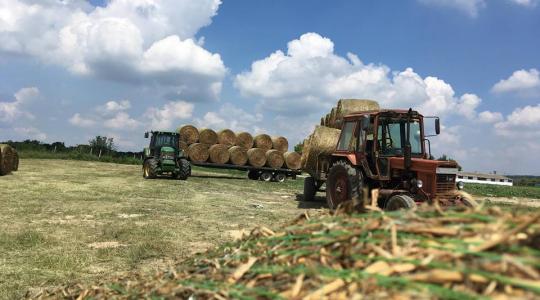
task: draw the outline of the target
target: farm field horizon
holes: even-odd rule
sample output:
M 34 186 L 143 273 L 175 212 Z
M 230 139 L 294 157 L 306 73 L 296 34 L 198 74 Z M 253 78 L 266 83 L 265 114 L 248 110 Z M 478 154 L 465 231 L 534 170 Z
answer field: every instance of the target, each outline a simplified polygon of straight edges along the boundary
M 0 299 L 20 298 L 28 290 L 74 282 L 90 282 L 133 270 L 154 271 L 206 250 L 230 241 L 257 226 L 275 228 L 286 224 L 305 211 L 312 214 L 327 210 L 322 193 L 316 202 L 302 202 L 302 178 L 281 183 L 272 183 L 248 180 L 243 172 L 217 171 L 195 168 L 192 177 L 185 181 L 167 179 L 143 180 L 141 166 L 79 161 L 36 159 L 22 159 L 19 171 L 0 180 L 1 201 L 0 276 Z M 485 196 L 486 191 L 476 189 L 485 195 L 476 197 L 481 201 L 488 199 L 488 203 L 502 204 L 509 209 L 529 209 L 537 206 L 539 201 L 531 198 Z

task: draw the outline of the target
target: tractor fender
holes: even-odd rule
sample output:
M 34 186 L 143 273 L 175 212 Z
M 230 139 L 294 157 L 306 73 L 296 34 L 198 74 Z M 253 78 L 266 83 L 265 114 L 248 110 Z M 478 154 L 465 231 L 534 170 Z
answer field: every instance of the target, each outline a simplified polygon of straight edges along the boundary
M 331 158 L 331 163 L 329 164 L 333 165 L 335 163 L 340 160 L 343 160 L 347 162 L 352 166 L 358 167 L 357 162 L 356 155 L 353 153 L 334 153 Z

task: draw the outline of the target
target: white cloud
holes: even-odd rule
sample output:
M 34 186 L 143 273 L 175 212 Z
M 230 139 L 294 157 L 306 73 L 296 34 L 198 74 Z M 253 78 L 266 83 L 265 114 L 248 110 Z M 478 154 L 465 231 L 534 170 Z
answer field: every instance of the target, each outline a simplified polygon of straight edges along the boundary
M 146 111 L 145 115 L 149 122 L 150 129 L 155 130 L 171 130 L 175 126 L 174 122 L 181 121 L 179 120 L 191 118 L 194 108 L 194 104 L 183 101 L 172 101 L 174 102 L 169 102 L 160 108 L 150 108 Z
M 113 118 L 105 120 L 104 125 L 107 128 L 115 129 L 120 130 L 131 130 L 135 129 L 140 126 L 140 122 L 131 118 L 129 114 L 125 112 L 118 112 Z
M 482 111 L 484 112 L 482 112 L 478 114 L 479 120 L 480 122 L 485 123 L 494 123 L 502 121 L 504 118 L 500 112 Z
M 520 95 L 525 96 L 534 96 L 540 94 L 540 72 L 534 68 L 527 71 L 523 69 L 515 71 L 509 78 L 501 80 L 492 87 L 492 91 L 495 93 L 505 93 L 514 92 Z
M 480 10 L 486 6 L 486 0 L 417 0 L 421 3 L 428 5 L 436 6 L 445 7 L 456 9 L 468 15 L 473 18 L 477 16 Z
M 538 3 L 540 1 L 536 0 L 509 0 L 513 3 L 521 6 L 528 7 L 535 7 Z
M 402 108 L 412 107 L 421 109 L 424 114 L 447 114 L 454 113 L 474 118 L 476 108 L 481 100 L 475 94 L 466 94 L 457 98 L 452 87 L 441 79 L 430 76 L 423 78 L 410 68 L 400 72 L 392 72 L 388 66 L 363 63 L 356 55 L 349 53 L 346 58 L 336 55 L 333 51 L 334 46 L 331 40 L 316 33 L 306 33 L 296 40 L 289 42 L 287 55 L 279 49 L 266 58 L 253 62 L 251 69 L 236 76 L 235 85 L 243 96 L 261 99 L 262 109 L 290 115 L 297 114 L 321 113 L 333 105 L 338 98 L 365 98 L 378 100 L 383 107 Z
M 69 123 L 78 127 L 89 128 L 95 126 L 97 122 L 95 120 L 81 116 L 81 114 L 80 113 L 76 113 L 69 119 Z
M 131 108 L 131 104 L 129 100 L 122 100 L 120 101 L 109 101 L 103 105 L 98 107 L 97 108 L 96 110 L 101 113 L 105 115 L 118 112 L 127 110 Z
M 104 7 L 91 7 L 82 0 L 64 1 L 0 0 L 0 51 L 34 56 L 44 62 L 62 65 L 75 74 L 95 76 L 116 81 L 150 84 L 157 84 L 169 87 L 172 93 L 188 97 L 193 100 L 206 99 L 217 99 L 221 90 L 221 83 L 226 73 L 226 69 L 219 55 L 210 53 L 193 40 L 200 28 L 211 23 L 211 18 L 216 14 L 221 0 L 112 0 Z
M 530 105 L 520 108 L 515 109 L 511 114 L 507 116 L 506 120 L 495 124 L 495 129 L 497 134 L 503 136 L 517 138 L 540 138 L 540 103 L 535 106 L 530 106 Z
M 234 131 L 246 131 L 255 133 L 261 131 L 263 116 L 261 113 L 250 113 L 229 103 L 222 105 L 219 111 L 212 112 L 208 112 L 201 118 L 195 118 L 195 124 L 200 127 L 204 127 L 216 129 L 216 130 L 228 128 Z
M 15 132 L 26 139 L 33 139 L 42 141 L 47 139 L 47 135 L 38 129 L 34 127 L 15 127 L 14 130 Z
M 25 106 L 38 97 L 40 93 L 38 88 L 34 87 L 29 87 L 27 88 L 23 88 L 16 92 L 14 96 L 14 101 L 10 102 L 0 102 L 0 121 L 5 122 L 12 122 L 22 117 L 31 119 L 35 118 L 31 113 L 25 110 Z

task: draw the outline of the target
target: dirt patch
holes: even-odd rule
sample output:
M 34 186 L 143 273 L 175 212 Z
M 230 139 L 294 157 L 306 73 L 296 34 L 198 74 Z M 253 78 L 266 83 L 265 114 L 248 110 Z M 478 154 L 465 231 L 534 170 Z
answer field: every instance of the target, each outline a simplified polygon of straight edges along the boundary
M 508 198 L 506 197 L 478 197 L 477 199 L 481 201 L 486 201 L 487 203 L 507 205 L 522 206 L 537 208 L 540 208 L 540 200 L 538 199 L 527 198 L 515 197 Z

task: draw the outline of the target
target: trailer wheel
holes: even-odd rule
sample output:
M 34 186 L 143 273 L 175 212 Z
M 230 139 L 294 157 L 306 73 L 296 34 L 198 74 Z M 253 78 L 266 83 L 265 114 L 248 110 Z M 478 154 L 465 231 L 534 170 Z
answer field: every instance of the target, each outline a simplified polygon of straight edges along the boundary
M 396 194 L 398 195 L 391 196 L 389 200 L 387 202 L 385 208 L 385 210 L 390 211 L 394 211 L 404 209 L 408 210 L 416 207 L 416 203 L 414 201 L 410 196 L 403 194 Z
M 274 180 L 278 182 L 285 182 L 286 178 L 286 175 L 283 173 L 278 173 L 274 175 Z
M 252 180 L 257 180 L 259 179 L 259 175 L 258 171 L 254 170 L 249 170 L 248 173 L 248 178 Z
M 363 191 L 363 185 L 362 174 L 348 163 L 344 161 L 336 161 L 329 170 L 326 186 L 326 197 L 327 203 L 330 209 L 336 209 L 340 204 L 349 200 L 356 200 L 363 204 L 363 200 L 361 195 Z
M 273 177 L 271 172 L 265 171 L 260 174 L 260 180 L 267 182 L 271 181 Z
M 307 201 L 314 201 L 317 190 L 317 188 L 314 177 L 309 176 L 311 177 L 306 177 L 304 180 L 304 200 Z

